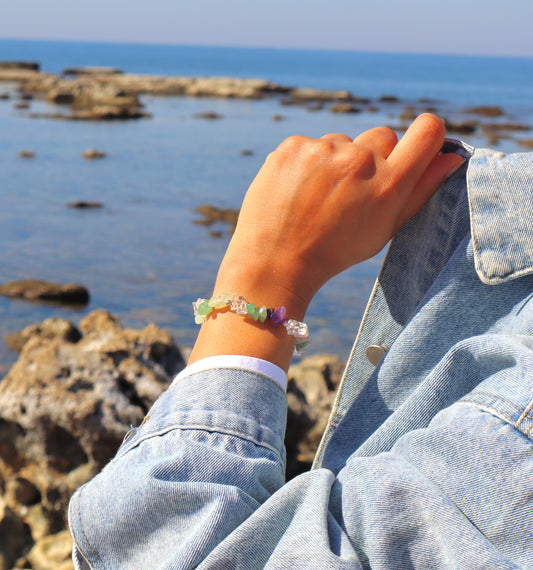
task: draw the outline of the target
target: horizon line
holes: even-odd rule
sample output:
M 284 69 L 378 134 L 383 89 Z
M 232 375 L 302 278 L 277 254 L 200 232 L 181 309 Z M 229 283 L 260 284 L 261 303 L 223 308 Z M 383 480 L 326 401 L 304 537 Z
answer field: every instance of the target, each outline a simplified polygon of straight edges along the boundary
M 231 44 L 208 44 L 159 41 L 94 39 L 44 38 L 14 37 L 0 37 L 0 42 L 46 42 L 90 44 L 133 45 L 138 46 L 171 47 L 227 49 L 267 50 L 290 51 L 362 53 L 371 54 L 404 55 L 463 57 L 522 59 L 532 59 L 533 55 L 482 53 L 449 52 L 429 51 L 413 51 L 407 50 L 393 51 L 374 49 L 327 47 L 288 46 L 249 45 Z

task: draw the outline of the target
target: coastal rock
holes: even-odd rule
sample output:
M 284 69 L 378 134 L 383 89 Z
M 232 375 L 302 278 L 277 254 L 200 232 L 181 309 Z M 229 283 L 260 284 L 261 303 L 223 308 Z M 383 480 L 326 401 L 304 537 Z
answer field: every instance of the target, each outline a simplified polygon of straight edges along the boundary
M 290 97 L 295 101 L 320 101 L 324 102 L 337 101 L 352 101 L 352 96 L 350 92 L 346 90 L 323 90 L 311 88 L 296 88 L 289 91 Z
M 65 530 L 53 535 L 46 536 L 38 540 L 26 557 L 33 570 L 73 570 L 74 567 L 71 558 L 73 542 L 69 531 Z
M 378 98 L 378 102 L 387 103 L 396 103 L 400 102 L 400 98 L 394 95 L 383 95 Z
M 37 154 L 33 151 L 29 150 L 23 150 L 19 152 L 18 156 L 21 158 L 34 158 L 36 155 Z
M 71 105 L 76 109 L 84 109 L 99 106 L 107 106 L 121 108 L 140 108 L 142 106 L 136 95 L 132 95 L 115 86 L 107 85 L 103 85 L 98 82 L 83 78 L 78 81 L 62 80 L 58 81 L 55 86 L 46 92 L 46 100 L 52 103 L 59 104 L 67 104 Z
M 83 150 L 82 157 L 91 160 L 96 159 L 100 159 L 106 157 L 106 153 L 103 151 L 95 149 L 88 149 L 84 151 Z
M 50 568 L 71 569 L 69 555 L 72 543 L 66 528 L 65 514 L 69 499 L 73 492 L 98 472 L 113 456 L 130 426 L 138 426 L 153 403 L 185 364 L 181 352 L 170 335 L 152 324 L 141 330 L 124 329 L 116 317 L 103 310 L 91 312 L 77 327 L 63 319 L 49 319 L 24 330 L 20 335 L 23 341 L 19 358 L 0 385 L 0 562 L 0 568 Z M 303 359 L 290 368 L 288 389 L 287 474 L 289 478 L 308 468 L 319 443 L 320 434 L 325 425 L 343 369 L 341 359 L 332 355 L 314 355 Z
M 20 332 L 15 333 L 5 338 L 6 342 L 10 348 L 16 352 L 20 352 L 28 340 L 37 338 L 43 341 L 55 339 L 67 343 L 77 343 L 81 338 L 81 333 L 72 323 L 65 319 L 61 318 L 48 318 L 38 324 L 30 325 Z
M 121 74 L 125 73 L 121 69 L 113 67 L 103 66 L 86 66 L 84 67 L 71 67 L 66 69 L 62 71 L 62 75 L 112 75 Z
M 203 216 L 203 219 L 195 220 L 193 223 L 210 227 L 217 222 L 221 222 L 227 224 L 228 228 L 227 232 L 231 235 L 234 231 L 237 223 L 239 212 L 240 210 L 219 208 L 211 205 L 204 204 L 204 205 L 199 206 L 193 210 Z M 218 235 L 213 237 L 219 237 Z
M 220 114 L 213 111 L 206 111 L 208 112 L 197 113 L 193 115 L 196 118 L 198 118 L 210 120 L 214 120 L 221 119 L 223 116 Z
M 287 477 L 291 478 L 308 469 L 312 462 L 326 424 L 344 368 L 344 363 L 335 355 L 322 354 L 310 356 L 291 366 L 288 372 L 288 387 L 287 391 L 288 403 L 287 434 L 285 443 L 287 448 Z
M 518 139 L 517 142 L 520 146 L 526 148 L 530 149 L 533 148 L 533 139 Z
M 141 111 L 136 108 L 127 108 L 101 105 L 86 109 L 75 111 L 68 113 L 29 113 L 28 118 L 36 118 L 53 119 L 71 121 L 115 121 L 132 120 L 143 118 L 150 118 L 151 114 Z
M 84 305 L 89 302 L 89 292 L 85 286 L 77 284 L 67 284 L 63 285 L 45 281 L 28 279 L 24 280 L 10 282 L 0 285 L 0 295 L 15 298 L 20 298 L 31 301 L 45 301 L 64 304 Z
M 80 201 L 68 202 L 66 205 L 67 207 L 77 209 L 100 209 L 105 205 L 101 202 L 95 201 L 88 201 L 78 200 Z
M 124 104 L 125 100 L 121 101 L 115 99 L 121 97 L 135 97 L 139 95 L 185 95 L 192 96 L 255 99 L 265 98 L 277 93 L 286 93 L 289 89 L 278 84 L 261 79 L 243 78 L 164 76 L 122 73 L 99 73 L 95 70 L 88 74 L 78 74 L 68 78 L 52 74 L 39 74 L 32 77 L 25 77 L 21 85 L 22 92 L 38 94 L 52 101 L 71 95 L 73 103 L 80 104 L 85 98 L 86 106 L 91 100 L 95 104 Z M 0 81 L 3 76 L 0 71 Z
M 403 121 L 407 121 L 411 122 L 411 121 L 415 120 L 419 113 L 414 106 L 408 105 L 403 108 L 399 118 Z
M 448 119 L 444 119 L 445 128 L 449 132 L 460 134 L 464 134 L 468 135 L 474 133 L 478 128 L 478 124 L 473 121 L 469 121 L 459 122 L 449 121 Z
M 6 562 L 1 568 L 12 568 L 13 560 L 26 558 L 33 568 L 61 568 L 71 546 L 65 528 L 65 514 L 68 501 L 74 490 L 95 475 L 113 456 L 129 428 L 140 424 L 151 405 L 185 364 L 180 350 L 170 335 L 152 324 L 141 330 L 124 329 L 116 318 L 105 311 L 95 311 L 83 319 L 78 328 L 62 319 L 50 319 L 26 329 L 20 334 L 23 339 L 20 356 L 0 385 L 0 554 Z
M 35 71 L 39 71 L 41 65 L 37 62 L 31 61 L 0 61 L 0 70 L 18 70 Z
M 5 501 L 0 498 L 0 570 L 11 570 L 14 566 L 15 561 L 19 558 L 21 552 L 28 548 L 31 543 L 31 536 L 28 527 L 17 513 L 7 505 Z
M 468 108 L 464 110 L 465 113 L 474 114 L 486 117 L 490 117 L 492 118 L 502 116 L 504 113 L 500 106 L 477 106 L 475 107 Z
M 330 111 L 334 113 L 360 113 L 362 110 L 350 103 L 333 103 L 329 108 Z
M 524 132 L 532 130 L 530 125 L 518 123 L 509 123 L 505 122 L 499 123 L 484 123 L 480 126 L 485 133 L 496 132 L 502 133 L 503 132 Z

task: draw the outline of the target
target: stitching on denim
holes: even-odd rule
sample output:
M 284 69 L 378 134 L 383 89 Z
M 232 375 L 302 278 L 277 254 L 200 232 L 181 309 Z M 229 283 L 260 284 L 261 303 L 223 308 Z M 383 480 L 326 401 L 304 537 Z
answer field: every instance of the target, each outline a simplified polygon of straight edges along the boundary
M 523 412 L 523 413 L 520 417 L 517 422 L 517 427 L 520 427 L 521 423 L 527 418 L 532 419 L 530 415 L 529 417 L 529 412 L 532 410 L 533 406 L 533 399 L 530 403 Z M 532 427 L 528 428 L 531 429 L 531 428 Z
M 363 315 L 355 341 L 347 361 L 343 374 L 338 386 L 336 396 L 326 425 L 312 464 L 311 469 L 317 468 L 319 459 L 322 455 L 328 437 L 332 428 L 336 429 L 342 419 L 342 415 L 338 410 L 346 379 L 354 359 L 355 354 L 358 347 L 367 321 L 380 284 L 380 278 L 384 272 L 384 263 L 375 282 L 369 299 Z
M 490 392 L 478 391 L 477 390 L 468 395 L 464 397 L 459 401 L 467 402 L 472 401 L 476 401 L 475 398 L 477 396 L 486 396 L 491 398 L 491 399 L 499 401 L 507 404 L 511 407 L 515 409 L 518 413 L 522 414 L 523 408 L 518 406 L 513 402 L 496 394 Z M 484 405 L 489 405 L 488 403 Z
M 86 486 L 87 485 L 83 485 L 80 489 L 78 493 L 77 508 L 78 519 L 83 537 L 87 545 L 91 551 L 99 561 L 105 570 L 105 566 L 97 551 L 93 548 L 86 535 L 84 526 L 82 521 L 81 512 L 81 496 Z M 80 549 L 85 559 L 87 560 L 87 557 L 83 553 L 83 549 Z
M 467 404 L 471 406 L 479 409 L 503 420 L 507 423 L 518 429 L 519 429 L 513 419 L 502 412 L 496 409 L 482 403 L 473 401 L 467 402 L 460 400 L 458 401 L 466 405 Z
M 529 414 L 520 418 L 518 422 L 500 410 L 485 403 L 479 402 L 472 399 L 462 399 L 457 402 L 462 403 L 482 410 L 503 420 L 525 435 L 531 438 L 530 433 L 533 426 L 526 430 L 522 429 L 520 425 L 525 417 L 533 421 L 533 417 L 529 416 Z M 513 407 L 519 411 L 521 410 L 514 405 Z M 503 401 L 507 400 L 501 399 Z
M 281 455 L 276 447 L 265 441 L 254 437 L 244 431 L 234 428 L 229 428 L 217 425 L 209 426 L 202 424 L 190 423 L 170 426 L 162 430 L 145 435 L 132 445 L 123 451 L 121 456 L 137 447 L 143 442 L 156 437 L 160 437 L 174 431 L 202 431 L 210 433 L 217 433 L 223 435 L 238 437 L 259 447 L 263 447 L 267 449 L 282 460 Z M 119 455 L 112 460 L 112 462 L 118 459 Z

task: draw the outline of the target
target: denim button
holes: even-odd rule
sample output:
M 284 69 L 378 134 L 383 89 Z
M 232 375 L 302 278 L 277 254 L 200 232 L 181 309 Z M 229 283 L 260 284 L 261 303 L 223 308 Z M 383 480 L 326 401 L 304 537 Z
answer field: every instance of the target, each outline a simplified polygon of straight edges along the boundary
M 377 366 L 385 355 L 388 349 L 387 345 L 370 345 L 366 350 L 366 355 L 369 361 L 375 366 Z

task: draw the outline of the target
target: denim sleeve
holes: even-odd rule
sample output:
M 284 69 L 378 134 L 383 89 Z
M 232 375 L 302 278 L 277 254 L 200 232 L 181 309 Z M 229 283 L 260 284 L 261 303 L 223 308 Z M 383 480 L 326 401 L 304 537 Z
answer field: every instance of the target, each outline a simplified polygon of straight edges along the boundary
M 199 373 L 176 383 L 158 399 L 139 429 L 131 430 L 115 457 L 98 476 L 77 491 L 69 506 L 69 522 L 75 541 L 74 559 L 80 569 L 86 567 L 86 560 L 92 568 L 164 568 L 171 559 L 173 568 L 194 568 L 226 536 L 251 514 L 284 483 L 285 466 L 284 435 L 286 419 L 286 396 L 278 385 L 268 378 L 242 370 L 223 369 Z

